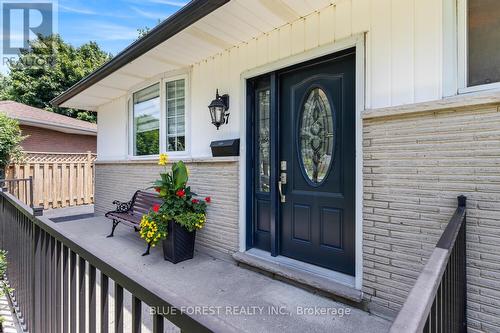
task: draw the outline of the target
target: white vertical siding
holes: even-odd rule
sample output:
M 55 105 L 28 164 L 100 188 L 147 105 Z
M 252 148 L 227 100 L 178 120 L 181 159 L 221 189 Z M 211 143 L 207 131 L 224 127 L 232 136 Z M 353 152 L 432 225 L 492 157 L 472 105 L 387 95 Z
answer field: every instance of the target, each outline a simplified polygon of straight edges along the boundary
M 313 48 L 340 40 L 362 32 L 367 32 L 366 59 L 366 108 L 377 108 L 438 99 L 442 97 L 442 36 L 443 12 L 441 0 L 338 0 L 331 5 L 297 20 L 291 24 L 286 25 L 251 40 L 237 48 L 240 52 L 239 61 L 243 70 L 251 69 Z M 195 66 L 213 66 L 216 58 L 225 58 L 223 53 Z
M 392 1 L 390 10 L 391 16 L 391 26 L 397 27 L 397 29 L 390 29 L 391 33 L 391 88 L 391 104 L 396 105 L 408 103 L 408 101 L 413 101 L 414 95 L 414 66 L 408 66 L 412 61 L 414 54 L 414 19 L 413 14 L 414 2 L 419 0 L 398 0 Z
M 414 2 L 415 38 L 415 50 L 413 59 L 415 71 L 415 93 L 414 102 L 421 102 L 441 98 L 441 82 L 442 72 L 441 68 L 442 62 L 441 56 L 442 52 L 442 8 L 441 1 L 431 0 L 419 0 Z
M 440 99 L 443 91 L 443 24 L 445 16 L 443 12 L 444 0 L 337 0 L 323 8 L 293 22 L 269 31 L 229 49 L 193 65 L 191 71 L 191 155 L 195 157 L 210 155 L 209 143 L 213 140 L 242 137 L 245 133 L 240 133 L 243 111 L 241 102 L 245 92 L 241 83 L 241 76 L 243 72 L 322 46 L 333 43 L 360 33 L 366 33 L 365 67 L 365 108 L 370 109 Z M 207 106 L 213 98 L 217 88 L 223 93 L 230 93 L 231 114 L 229 125 L 222 126 L 218 132 L 211 124 Z M 107 110 L 114 107 L 120 108 L 120 113 L 126 114 L 125 101 L 100 108 L 102 135 L 109 136 L 103 132 L 116 131 L 116 119 L 108 119 Z M 117 156 L 110 148 L 122 154 L 113 143 L 102 142 L 100 150 L 103 156 Z M 264 30 L 272 26 L 272 17 L 268 17 L 266 26 L 252 22 L 243 23 L 254 29 Z M 237 39 L 240 34 L 235 30 L 226 33 Z M 238 2 L 238 6 L 246 6 L 253 10 L 255 6 Z M 309 3 L 302 1 L 305 10 Z M 126 128 L 120 123 L 120 129 Z M 113 117 L 120 117 L 114 112 Z
M 392 51 L 391 46 L 392 42 L 391 37 L 391 0 L 378 0 L 375 5 L 371 6 L 371 28 L 369 32 L 371 39 L 367 47 L 371 49 L 371 58 L 367 59 L 368 69 L 368 78 L 371 82 L 371 90 L 366 93 L 371 94 L 372 108 L 382 107 L 391 105 L 391 89 L 392 85 L 391 83 L 392 73 L 391 69 Z
M 319 12 L 319 37 L 318 35 L 320 45 L 324 45 L 333 42 L 335 37 L 335 6 L 330 6 Z
M 352 1 L 350 0 L 340 0 L 336 3 L 335 14 L 335 39 L 340 39 L 345 38 L 350 36 L 352 32 L 352 13 L 351 9 Z
M 128 127 L 128 113 L 126 97 L 122 97 L 100 107 L 98 114 L 97 154 L 99 159 L 122 159 L 126 158 L 128 150 L 128 142 L 127 137 Z
M 300 19 L 292 23 L 291 28 L 291 50 L 292 54 L 302 53 L 305 49 L 305 21 L 304 19 Z M 317 36 L 313 37 L 317 38 Z
M 307 50 L 312 49 L 319 46 L 319 14 L 315 12 L 307 17 L 305 21 L 305 32 L 304 36 L 305 44 L 305 49 Z
M 352 33 L 356 34 L 371 30 L 370 27 L 371 18 L 370 14 L 371 10 L 371 0 L 351 0 L 351 10 L 352 24 L 351 22 L 352 29 Z

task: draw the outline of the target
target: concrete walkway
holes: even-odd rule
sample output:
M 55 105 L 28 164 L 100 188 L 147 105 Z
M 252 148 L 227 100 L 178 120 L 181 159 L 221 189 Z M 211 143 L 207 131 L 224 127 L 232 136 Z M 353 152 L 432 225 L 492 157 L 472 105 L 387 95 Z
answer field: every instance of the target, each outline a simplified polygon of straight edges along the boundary
M 390 326 L 389 322 L 365 312 L 314 294 L 258 273 L 239 267 L 232 262 L 219 260 L 202 253 L 196 253 L 194 259 L 175 265 L 162 259 L 161 247 L 154 247 L 150 256 L 142 257 L 145 245 L 132 229 L 120 225 L 116 230 L 114 238 L 106 238 L 111 226 L 110 222 L 101 216 L 93 218 L 54 223 L 46 218 L 41 218 L 49 225 L 87 250 L 104 260 L 144 286 L 151 286 L 158 291 L 160 296 L 178 308 L 185 307 L 187 311 L 208 307 L 215 313 L 197 315 L 196 319 L 202 322 L 212 323 L 216 322 L 231 331 L 246 332 L 368 332 L 372 333 L 387 332 Z

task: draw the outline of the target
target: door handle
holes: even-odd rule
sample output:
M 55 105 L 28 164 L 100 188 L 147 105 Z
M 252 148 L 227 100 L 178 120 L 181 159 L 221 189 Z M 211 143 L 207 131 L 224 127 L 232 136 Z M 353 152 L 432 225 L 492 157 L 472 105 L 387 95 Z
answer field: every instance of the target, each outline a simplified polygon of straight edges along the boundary
M 282 180 L 278 181 L 278 187 L 280 198 L 281 203 L 285 203 L 286 201 L 286 197 L 283 193 L 282 188 L 282 181 L 280 181 Z

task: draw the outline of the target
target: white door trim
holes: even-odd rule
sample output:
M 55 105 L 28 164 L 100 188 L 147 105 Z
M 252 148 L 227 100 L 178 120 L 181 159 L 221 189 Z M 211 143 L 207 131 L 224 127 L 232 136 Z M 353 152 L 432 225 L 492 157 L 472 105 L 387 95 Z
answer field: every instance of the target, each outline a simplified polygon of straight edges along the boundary
M 247 104 L 246 97 L 246 80 L 254 77 L 327 55 L 352 47 L 356 47 L 356 139 L 356 179 L 355 192 L 356 201 L 355 214 L 356 218 L 355 233 L 356 242 L 355 251 L 356 255 L 354 288 L 362 290 L 363 262 L 362 244 L 363 234 L 362 228 L 363 184 L 362 119 L 361 115 L 365 107 L 365 34 L 363 33 L 322 46 L 257 67 L 243 72 L 240 77 L 240 87 L 241 91 L 240 108 L 241 112 L 240 123 L 241 142 L 240 147 L 239 190 L 239 251 L 243 253 L 246 249 L 246 199 L 247 194 L 246 181 L 246 134 L 247 130 L 246 123 Z

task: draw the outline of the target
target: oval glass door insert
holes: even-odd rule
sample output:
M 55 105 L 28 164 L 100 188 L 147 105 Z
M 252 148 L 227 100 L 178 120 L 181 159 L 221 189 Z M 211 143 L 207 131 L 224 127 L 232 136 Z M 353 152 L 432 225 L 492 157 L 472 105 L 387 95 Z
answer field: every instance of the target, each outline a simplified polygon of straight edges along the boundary
M 324 91 L 320 88 L 313 88 L 309 93 L 305 101 L 299 116 L 300 121 L 299 134 L 299 153 L 302 166 L 305 174 L 313 184 L 319 184 L 323 182 L 327 175 L 333 160 L 335 135 L 334 130 L 332 107 Z

